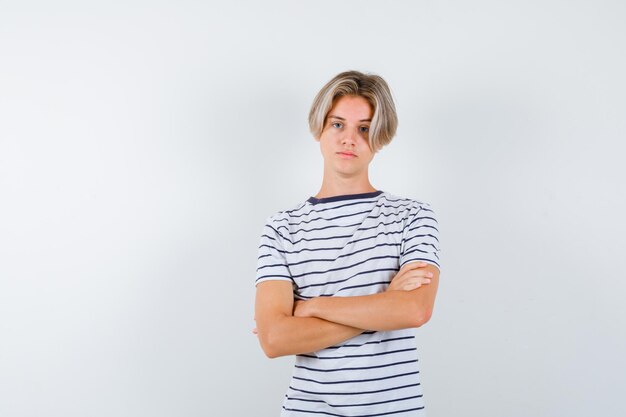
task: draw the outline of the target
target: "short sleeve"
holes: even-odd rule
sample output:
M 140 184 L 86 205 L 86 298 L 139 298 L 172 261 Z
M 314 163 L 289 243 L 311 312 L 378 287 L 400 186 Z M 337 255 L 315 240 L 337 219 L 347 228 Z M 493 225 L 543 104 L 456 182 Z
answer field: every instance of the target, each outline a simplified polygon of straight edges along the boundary
M 440 268 L 439 254 L 440 250 L 438 224 L 435 213 L 430 205 L 426 203 L 420 203 L 416 209 L 411 211 L 409 218 L 403 230 L 403 237 L 401 247 L 400 264 L 400 268 L 409 262 L 418 261 L 426 262 L 434 265 Z
M 293 282 L 288 266 L 286 258 L 285 244 L 285 239 L 279 232 L 270 218 L 267 221 L 263 229 L 258 250 L 258 258 L 255 285 L 261 282 L 269 280 L 281 280 Z

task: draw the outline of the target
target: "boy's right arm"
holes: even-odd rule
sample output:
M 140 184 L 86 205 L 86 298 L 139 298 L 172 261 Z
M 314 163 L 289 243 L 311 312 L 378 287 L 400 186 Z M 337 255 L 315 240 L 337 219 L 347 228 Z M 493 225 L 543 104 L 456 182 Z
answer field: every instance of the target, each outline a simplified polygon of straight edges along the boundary
M 294 303 L 292 283 L 288 281 L 270 280 L 257 284 L 256 289 L 255 316 L 258 337 L 262 348 L 267 356 L 271 358 L 288 355 L 308 353 L 329 347 L 361 334 L 363 330 L 313 317 L 307 318 L 293 316 Z

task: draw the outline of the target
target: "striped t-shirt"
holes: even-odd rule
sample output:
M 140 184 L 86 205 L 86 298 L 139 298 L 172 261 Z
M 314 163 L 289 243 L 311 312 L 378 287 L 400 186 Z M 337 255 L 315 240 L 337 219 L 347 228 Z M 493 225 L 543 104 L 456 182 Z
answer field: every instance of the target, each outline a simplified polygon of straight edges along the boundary
M 437 222 L 430 205 L 411 199 L 397 197 L 382 191 L 321 198 L 312 197 L 290 210 L 280 212 L 268 218 L 260 242 L 256 284 L 268 280 L 285 280 L 293 283 L 294 298 L 305 300 L 321 296 L 359 296 L 383 292 L 402 265 L 414 261 L 422 261 L 439 266 L 439 247 Z M 419 416 L 425 416 L 414 329 L 389 331 L 367 331 L 343 343 L 315 352 L 296 355 L 294 372 L 283 403 L 282 416 Z

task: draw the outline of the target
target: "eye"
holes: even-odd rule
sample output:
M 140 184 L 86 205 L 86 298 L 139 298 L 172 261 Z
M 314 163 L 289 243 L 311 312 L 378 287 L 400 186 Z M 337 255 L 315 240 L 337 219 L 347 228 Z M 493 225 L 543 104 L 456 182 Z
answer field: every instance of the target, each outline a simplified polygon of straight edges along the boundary
M 360 132 L 364 133 L 368 133 L 369 131 L 369 127 L 367 126 L 361 126 L 359 129 Z
M 343 126 L 340 122 L 334 122 L 330 124 L 332 125 L 331 126 L 339 129 L 340 128 Z

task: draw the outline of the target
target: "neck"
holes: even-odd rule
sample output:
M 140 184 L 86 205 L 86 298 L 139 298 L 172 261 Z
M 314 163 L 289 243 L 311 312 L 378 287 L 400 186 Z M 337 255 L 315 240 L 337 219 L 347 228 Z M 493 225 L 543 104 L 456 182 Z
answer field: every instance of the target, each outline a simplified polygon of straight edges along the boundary
M 320 190 L 315 197 L 318 198 L 324 198 L 342 195 L 359 194 L 377 191 L 377 189 L 372 186 L 366 173 L 364 176 L 345 178 L 346 177 L 324 175 L 322 185 Z

